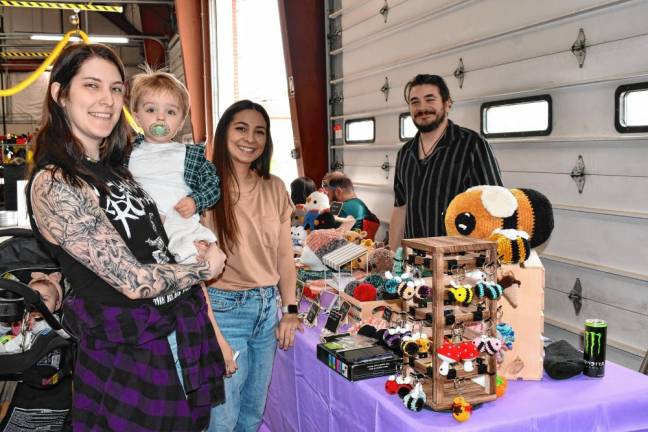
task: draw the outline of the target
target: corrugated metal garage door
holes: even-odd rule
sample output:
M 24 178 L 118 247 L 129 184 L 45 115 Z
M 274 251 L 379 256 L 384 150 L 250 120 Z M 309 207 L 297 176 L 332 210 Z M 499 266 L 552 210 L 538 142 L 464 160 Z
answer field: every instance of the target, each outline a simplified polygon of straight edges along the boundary
M 388 221 L 392 206 L 393 165 L 402 142 L 399 138 L 399 114 L 408 111 L 402 96 L 404 84 L 417 73 L 434 73 L 445 76 L 455 103 L 449 117 L 460 125 L 480 131 L 480 106 L 483 102 L 549 93 L 553 101 L 553 130 L 545 137 L 491 139 L 507 187 L 529 187 L 545 193 L 554 205 L 556 230 L 541 252 L 547 271 L 545 322 L 572 332 L 579 332 L 587 316 L 609 320 L 609 344 L 629 354 L 629 365 L 638 365 L 648 345 L 648 181 L 644 162 L 648 159 L 648 134 L 620 134 L 614 128 L 615 90 L 622 84 L 648 81 L 648 2 L 639 0 L 611 1 L 458 0 L 452 1 L 428 0 L 340 0 L 329 2 L 331 137 L 331 162 L 340 164 L 354 181 L 358 194 L 383 221 Z M 345 144 L 343 134 L 345 120 L 375 117 L 375 142 L 363 144 Z M 581 194 L 570 175 L 580 155 L 586 166 L 585 186 Z M 586 55 L 582 69 L 571 49 L 582 27 L 586 38 Z M 568 295 L 578 277 L 583 289 L 583 307 L 578 317 Z M 465 71 L 462 89 L 453 74 L 462 59 Z

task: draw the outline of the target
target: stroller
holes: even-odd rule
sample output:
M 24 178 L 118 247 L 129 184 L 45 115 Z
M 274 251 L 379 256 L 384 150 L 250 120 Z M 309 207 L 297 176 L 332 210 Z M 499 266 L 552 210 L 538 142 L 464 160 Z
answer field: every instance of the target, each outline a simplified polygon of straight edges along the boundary
M 16 338 L 21 337 L 18 349 L 8 352 L 0 351 L 0 432 L 11 431 L 58 431 L 71 430 L 69 415 L 72 403 L 72 371 L 74 362 L 75 342 L 45 305 L 39 293 L 27 286 L 33 272 L 51 273 L 58 270 L 58 266 L 49 255 L 38 244 L 31 231 L 26 229 L 0 229 L 0 325 L 6 329 L 13 326 Z M 27 327 L 31 312 L 38 312 L 47 324 L 43 330 L 34 334 Z

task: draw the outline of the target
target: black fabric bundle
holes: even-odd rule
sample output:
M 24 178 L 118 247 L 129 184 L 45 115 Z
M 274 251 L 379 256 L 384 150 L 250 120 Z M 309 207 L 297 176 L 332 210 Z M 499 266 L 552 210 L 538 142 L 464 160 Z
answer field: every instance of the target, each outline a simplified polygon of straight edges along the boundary
M 545 354 L 543 366 L 548 375 L 554 379 L 565 379 L 570 378 L 583 372 L 584 364 L 583 357 L 583 353 L 579 351 L 564 340 L 560 340 L 549 344 L 545 349 Z

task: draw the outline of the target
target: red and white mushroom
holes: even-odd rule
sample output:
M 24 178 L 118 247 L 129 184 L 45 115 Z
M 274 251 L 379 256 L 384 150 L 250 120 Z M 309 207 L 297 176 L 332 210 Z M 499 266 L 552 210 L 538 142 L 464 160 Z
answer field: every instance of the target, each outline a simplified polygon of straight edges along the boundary
M 473 371 L 473 361 L 479 356 L 479 351 L 475 345 L 471 342 L 462 342 L 459 346 L 460 357 L 463 362 L 463 367 L 464 371 L 469 372 Z
M 447 376 L 449 371 L 449 367 L 451 363 L 455 363 L 460 360 L 460 356 L 459 347 L 451 343 L 446 339 L 441 346 L 437 347 L 437 355 L 443 362 L 439 368 L 439 373 L 444 376 Z

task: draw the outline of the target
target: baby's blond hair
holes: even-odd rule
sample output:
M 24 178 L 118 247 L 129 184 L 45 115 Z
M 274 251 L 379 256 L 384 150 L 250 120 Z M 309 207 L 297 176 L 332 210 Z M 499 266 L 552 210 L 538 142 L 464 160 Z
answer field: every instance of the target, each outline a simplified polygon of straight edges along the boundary
M 144 72 L 137 74 L 131 78 L 130 87 L 130 98 L 129 105 L 131 112 L 136 112 L 139 101 L 146 92 L 161 93 L 167 92 L 177 97 L 180 102 L 183 118 L 187 116 L 189 109 L 189 94 L 184 84 L 173 75 L 159 70 L 154 71 L 147 65 L 143 67 Z

